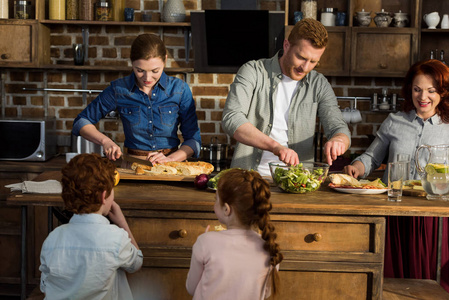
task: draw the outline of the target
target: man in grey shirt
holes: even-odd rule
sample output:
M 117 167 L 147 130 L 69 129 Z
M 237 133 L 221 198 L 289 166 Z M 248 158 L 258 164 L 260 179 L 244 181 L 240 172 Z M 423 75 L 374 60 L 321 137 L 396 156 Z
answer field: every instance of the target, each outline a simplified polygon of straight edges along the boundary
M 335 95 L 327 79 L 322 75 L 313 70 L 324 52 L 328 38 L 327 31 L 321 23 L 312 19 L 304 19 L 296 24 L 283 45 L 283 50 L 271 58 L 248 62 L 240 68 L 231 86 L 223 113 L 222 124 L 224 131 L 238 141 L 234 154 L 231 166 L 257 170 L 263 175 L 269 175 L 268 161 L 280 161 L 294 166 L 301 161 L 312 161 L 314 157 L 313 143 L 317 114 L 323 127 L 325 135 L 328 140 L 324 146 L 326 162 L 330 164 L 350 147 L 350 132 L 339 110 Z

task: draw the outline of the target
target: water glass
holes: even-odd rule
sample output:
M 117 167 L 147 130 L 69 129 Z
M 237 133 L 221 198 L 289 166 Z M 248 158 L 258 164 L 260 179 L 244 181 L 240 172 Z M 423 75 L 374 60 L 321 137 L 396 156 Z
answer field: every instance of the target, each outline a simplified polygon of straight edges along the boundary
M 84 61 L 85 49 L 83 44 L 73 44 L 73 50 L 74 64 L 77 65 L 83 65 L 84 63 Z
M 396 157 L 396 161 L 401 162 L 405 162 L 406 164 L 406 178 L 405 176 L 404 180 L 408 180 L 410 175 L 410 155 L 408 154 L 402 153 L 398 153 Z
M 402 199 L 402 192 L 403 186 L 407 173 L 407 162 L 400 161 L 402 162 L 388 162 L 388 201 L 400 202 Z

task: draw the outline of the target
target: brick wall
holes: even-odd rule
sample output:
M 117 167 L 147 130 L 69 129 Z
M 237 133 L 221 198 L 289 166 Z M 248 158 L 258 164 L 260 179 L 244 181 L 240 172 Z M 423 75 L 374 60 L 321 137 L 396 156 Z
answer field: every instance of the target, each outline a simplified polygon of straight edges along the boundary
M 129 74 L 129 72 L 110 71 L 106 72 L 93 71 L 85 72 L 70 70 L 43 70 L 1 69 L 1 87 L 2 91 L 1 112 L 4 117 L 34 117 L 55 116 L 57 120 L 58 141 L 61 154 L 70 151 L 70 134 L 74 118 L 97 94 L 87 95 L 85 102 L 80 92 L 59 92 L 23 91 L 23 87 L 34 88 L 50 88 L 81 89 L 82 76 L 87 77 L 87 90 L 101 90 L 108 86 L 111 81 Z M 162 37 L 167 46 L 169 53 L 167 67 L 193 67 L 193 54 L 191 50 L 189 63 L 185 62 L 184 33 L 182 28 L 170 27 L 114 26 L 96 26 L 89 26 L 89 56 L 85 64 L 90 65 L 130 66 L 129 53 L 131 43 L 137 35 L 145 32 L 157 34 Z M 174 74 L 187 81 L 190 86 L 196 102 L 197 113 L 204 143 L 209 143 L 211 138 L 217 136 L 221 143 L 234 143 L 222 130 L 220 123 L 222 112 L 229 87 L 233 80 L 234 74 L 192 74 Z M 372 96 L 373 92 L 381 93 L 382 88 L 387 88 L 389 93 L 399 93 L 402 82 L 397 78 L 370 78 L 328 77 L 338 96 Z M 82 43 L 81 27 L 74 25 L 49 25 L 51 32 L 51 64 L 73 65 L 72 43 Z M 370 100 L 359 100 L 356 107 L 362 111 L 363 122 L 350 126 L 353 136 L 350 153 L 361 153 L 370 143 L 375 132 L 388 113 L 370 112 Z M 98 128 L 122 146 L 124 139 L 121 123 L 118 119 L 106 119 L 97 124 Z M 199 9 L 209 9 L 219 7 L 221 1 L 211 0 L 191 0 L 184 1 L 187 11 Z M 127 0 L 125 5 L 136 8 L 136 19 L 140 17 L 140 10 L 158 10 L 158 1 L 147 1 Z M 283 10 L 284 1 L 267 1 L 259 0 L 260 9 Z M 339 103 L 341 108 L 350 107 L 350 101 L 342 99 Z

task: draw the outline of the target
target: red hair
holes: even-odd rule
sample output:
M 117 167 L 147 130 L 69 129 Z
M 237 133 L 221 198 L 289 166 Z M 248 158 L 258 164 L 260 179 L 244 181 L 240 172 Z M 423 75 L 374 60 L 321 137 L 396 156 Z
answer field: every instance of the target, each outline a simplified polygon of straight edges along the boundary
M 114 177 L 116 169 L 115 165 L 107 158 L 103 158 L 98 154 L 81 154 L 74 157 L 66 166 L 62 168 L 62 196 L 65 205 L 65 209 L 77 214 L 84 214 L 97 212 L 100 208 L 102 204 L 102 193 L 106 190 L 106 197 L 109 196 L 114 186 Z
M 415 109 L 413 102 L 412 96 L 413 82 L 416 76 L 421 75 L 426 75 L 432 77 L 434 87 L 441 98 L 440 102 L 436 108 L 437 115 L 442 119 L 443 123 L 449 123 L 449 67 L 440 61 L 433 59 L 431 60 L 427 60 L 415 63 L 408 71 L 405 77 L 404 84 L 402 88 L 402 93 L 404 100 L 403 107 L 403 111 L 408 112 Z

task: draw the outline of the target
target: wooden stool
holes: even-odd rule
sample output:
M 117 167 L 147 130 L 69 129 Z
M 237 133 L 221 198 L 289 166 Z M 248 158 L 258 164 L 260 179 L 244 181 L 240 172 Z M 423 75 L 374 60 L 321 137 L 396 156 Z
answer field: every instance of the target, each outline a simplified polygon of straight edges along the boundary
M 383 300 L 408 300 L 412 299 L 431 300 L 439 299 L 440 300 L 449 299 L 449 293 L 439 285 L 436 281 L 432 280 L 404 279 L 388 278 L 384 278 L 383 291 Z

